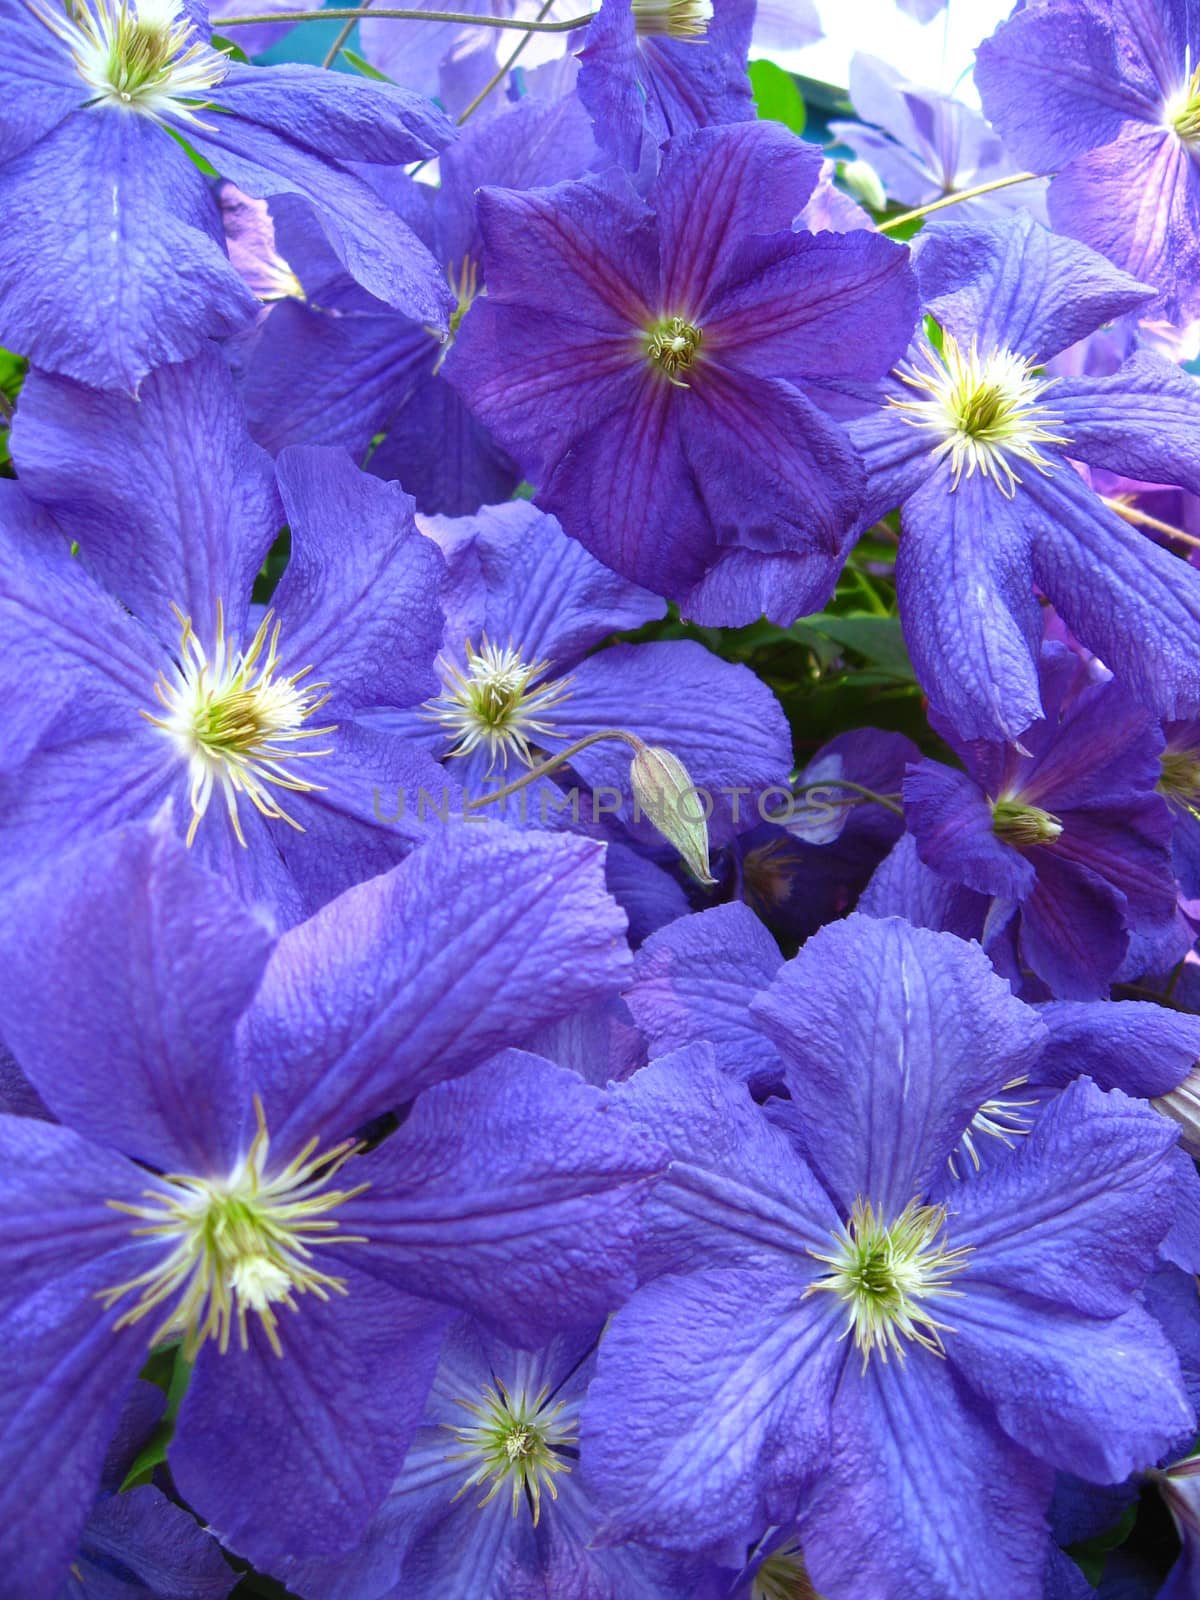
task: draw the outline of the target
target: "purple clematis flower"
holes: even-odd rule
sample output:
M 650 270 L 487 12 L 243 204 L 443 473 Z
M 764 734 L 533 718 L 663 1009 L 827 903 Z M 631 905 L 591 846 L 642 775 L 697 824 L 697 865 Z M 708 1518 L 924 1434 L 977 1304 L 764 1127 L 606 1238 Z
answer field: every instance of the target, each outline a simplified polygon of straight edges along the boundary
M 702 1548 L 799 1520 L 812 1586 L 828 1600 L 924 1595 L 969 1600 L 1040 1593 L 1054 1468 L 1100 1482 L 1118 1482 L 1193 1425 L 1175 1353 L 1137 1298 L 1176 1210 L 1175 1131 L 1146 1106 L 1080 1079 L 1052 1103 L 1013 1153 L 970 1182 L 956 1182 L 946 1163 L 983 1104 L 1035 1060 L 1044 1036 L 1035 1012 L 1014 998 L 978 948 L 904 924 L 851 917 L 816 934 L 753 1008 L 778 1051 L 797 1108 L 782 1126 L 692 1048 L 644 1068 L 617 1095 L 672 1152 L 672 1166 L 648 1204 L 641 1256 L 644 1285 L 610 1323 L 582 1418 L 582 1445 L 610 1537 Z
M 1160 292 L 1153 308 L 1176 322 L 1200 315 L 1200 10 L 1178 0 L 1052 0 L 1020 10 L 979 47 L 975 76 L 985 111 L 1016 155 L 1036 171 L 1058 169 L 1049 190 L 1050 219 L 1055 230 L 1081 240 Z
M 0 244 L 0 339 L 41 366 L 97 387 L 135 391 L 152 367 L 185 359 L 250 321 L 255 304 L 228 261 L 210 188 L 189 150 L 251 195 L 292 195 L 313 208 L 331 248 L 365 289 L 410 315 L 444 328 L 451 301 L 437 263 L 404 222 L 382 202 L 356 169 L 428 158 L 452 136 L 446 117 L 433 105 L 392 85 L 356 80 L 300 65 L 260 68 L 237 64 L 213 47 L 199 0 L 84 0 L 71 12 L 48 0 L 2 0 L 0 16 L 7 34 L 0 125 L 0 203 L 8 220 Z
M 686 615 L 711 623 L 740 623 L 766 613 L 786 623 L 819 605 L 830 590 L 859 509 L 860 469 L 844 431 L 819 408 L 836 402 L 825 385 L 878 378 L 911 331 L 915 307 L 905 251 L 876 235 L 794 234 L 790 227 L 819 177 L 821 154 L 779 125 L 762 122 L 701 131 L 672 142 L 647 206 L 619 173 L 524 194 L 486 189 L 479 198 L 489 293 L 465 319 L 445 368 L 448 376 L 537 487 L 537 501 L 613 571 L 679 602 Z
M 0 1029 L 59 1122 L 0 1117 L 0 1318 L 7 1370 L 0 1410 L 0 1557 L 20 1565 L 27 1600 L 53 1596 L 77 1545 L 121 1402 L 151 1346 L 177 1340 L 194 1368 L 168 1457 L 177 1490 L 230 1546 L 262 1566 L 293 1552 L 330 1556 L 354 1547 L 392 1484 L 423 1411 L 449 1314 L 466 1310 L 517 1345 L 592 1326 L 633 1287 L 633 1235 L 645 1185 L 661 1161 L 653 1142 L 575 1074 L 502 1047 L 615 990 L 627 961 L 621 914 L 602 888 L 599 849 L 588 841 L 524 837 L 491 826 L 431 844 L 400 867 L 350 891 L 278 941 L 158 823 L 118 831 L 62 860 L 11 900 L 0 942 L 5 973 Z M 394 1133 L 376 1121 L 369 1145 L 360 1132 L 390 1108 L 402 1113 Z M 370 1414 L 348 1450 L 345 1419 Z
M 857 52 L 850 61 L 849 94 L 860 121 L 830 121 L 829 132 L 874 168 L 890 198 L 915 208 L 1019 171 L 998 137 L 979 113 L 959 99 L 907 82 L 897 70 L 872 55 Z M 1024 208 L 1045 222 L 1044 179 L 1037 179 L 958 203 L 953 213 L 956 220 L 983 220 Z
M 406 742 L 360 723 L 356 713 L 368 704 L 436 693 L 432 662 L 441 638 L 441 558 L 415 526 L 409 497 L 359 472 L 343 451 L 296 447 L 273 464 L 251 441 L 225 363 L 213 353 L 152 374 L 138 402 L 37 374 L 26 380 L 12 437 L 21 484 L 6 483 L 0 594 L 7 648 L 0 672 L 20 713 L 5 724 L 0 782 L 0 883 L 52 861 L 79 834 L 154 815 L 167 795 L 175 798 L 175 822 L 200 857 L 283 923 L 295 921 L 333 894 L 395 863 L 427 830 L 414 807 L 422 784 L 439 795 L 446 783 L 436 766 Z M 291 555 L 269 611 L 251 603 L 252 586 L 285 515 L 292 533 Z M 384 824 L 373 807 L 374 792 L 401 786 L 414 795 L 404 819 Z
M 756 113 L 747 71 L 747 56 L 755 21 L 755 0 L 601 0 L 597 15 L 587 29 L 579 59 L 578 96 L 593 118 L 597 143 L 616 162 L 653 180 L 660 145 L 702 127 L 752 121 Z
M 784 713 L 768 687 L 746 667 L 722 660 L 693 640 L 667 640 L 597 649 L 614 632 L 631 629 L 662 614 L 662 601 L 615 575 L 563 533 L 555 519 L 518 500 L 463 519 L 431 519 L 426 525 L 447 557 L 445 644 L 438 662 L 442 691 L 414 709 L 370 712 L 368 722 L 423 745 L 442 760 L 470 796 L 480 795 L 586 736 L 616 728 L 671 751 L 684 765 L 693 784 L 711 798 L 710 832 L 720 838 L 732 830 L 735 814 L 753 806 L 751 795 L 781 784 L 791 765 L 791 736 Z M 505 801 L 507 820 L 536 827 L 612 819 L 643 845 L 661 842 L 650 818 L 634 818 L 628 745 L 603 741 L 578 752 L 564 768 Z
M 354 283 L 328 245 L 311 213 L 287 197 L 272 201 L 269 214 L 227 190 L 221 199 L 232 256 L 257 294 L 275 302 L 233 353 L 252 436 L 273 454 L 295 443 L 342 444 L 361 461 L 378 435 L 386 435 L 370 455 L 369 470 L 377 476 L 399 479 L 422 512 L 461 515 L 509 497 L 521 473 L 440 374 L 448 347 L 463 316 L 486 287 L 481 268 L 482 245 L 476 214 L 476 189 L 488 183 L 519 190 L 583 175 L 597 154 L 587 118 L 573 96 L 556 102 L 526 100 L 504 112 L 469 123 L 461 140 L 442 157 L 437 190 L 392 173 L 385 192 L 439 262 L 457 302 L 448 332 L 427 320 L 397 313 Z
M 1010 943 L 1014 980 L 1029 971 L 1058 999 L 1096 999 L 1105 995 L 1127 952 L 1130 931 L 1148 932 L 1173 920 L 1177 893 L 1171 854 L 1172 819 L 1159 788 L 1163 736 L 1153 718 L 1112 681 L 1100 681 L 1064 646 L 1046 646 L 1040 684 L 1047 719 L 1025 733 L 1023 745 L 957 740 L 949 726 L 934 722 L 964 763 L 964 773 L 927 759 L 910 767 L 903 786 L 905 816 L 920 859 L 941 876 L 991 899 L 982 936 L 1002 970 Z
M 1048 379 L 1037 366 L 1108 319 L 1143 303 L 1150 292 L 1080 245 L 1048 234 L 1023 213 L 988 225 L 944 224 L 924 235 L 916 263 L 924 302 L 941 327 L 940 348 L 926 337 L 914 342 L 881 411 L 850 426 L 870 470 L 869 515 L 903 505 L 897 580 L 901 614 L 913 664 L 933 706 L 966 739 L 1016 739 L 1043 713 L 1036 675 L 1043 623 L 1035 582 L 1083 644 L 1100 656 L 1134 695 L 1161 716 L 1191 716 L 1200 702 L 1200 576 L 1103 505 L 1070 464 L 1074 458 L 1144 479 L 1200 489 L 1200 383 L 1166 361 L 1143 352 L 1109 378 Z
M 470 1595 L 473 1600 L 568 1597 L 572 1600 L 677 1600 L 691 1592 L 684 1561 L 638 1547 L 593 1543 L 600 1521 L 586 1488 L 586 1464 L 579 1461 L 579 1414 L 594 1370 L 597 1332 L 560 1336 L 534 1349 L 517 1349 L 466 1318 L 448 1332 L 424 1417 L 400 1473 L 358 1549 L 335 1562 L 285 1562 L 274 1569 L 296 1593 L 348 1600 L 378 1600 L 382 1594 L 421 1600 Z

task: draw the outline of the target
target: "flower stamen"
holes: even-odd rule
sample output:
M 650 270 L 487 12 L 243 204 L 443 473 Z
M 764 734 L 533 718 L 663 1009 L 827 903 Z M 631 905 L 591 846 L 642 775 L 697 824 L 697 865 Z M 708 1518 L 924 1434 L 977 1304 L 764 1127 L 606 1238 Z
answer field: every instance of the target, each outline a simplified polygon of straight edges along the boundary
M 192 817 L 186 840 L 190 848 L 216 787 L 221 787 L 233 830 L 241 846 L 247 846 L 238 815 L 238 796 L 246 796 L 263 817 L 284 822 L 301 833 L 304 827 L 282 808 L 271 789 L 308 793 L 324 788 L 300 777 L 289 768 L 294 761 L 329 756 L 333 748 L 295 749 L 297 744 L 333 734 L 336 724 L 310 729 L 303 724 L 331 698 L 326 683 L 304 684 L 312 666 L 288 676 L 278 675 L 280 626 L 268 611 L 247 648 L 238 654 L 226 636 L 222 602 L 217 603 L 215 648 L 210 659 L 194 632 L 191 618 L 172 606 L 181 627 L 180 655 L 170 678 L 163 671 L 153 686 L 164 715 L 139 714 L 170 737 L 190 767 Z
M 682 388 L 690 386 L 676 375 L 681 371 L 689 371 L 697 361 L 703 336 L 701 328 L 684 318 L 676 316 L 656 323 L 647 331 L 646 353 L 649 360 L 658 366 L 674 386 Z
M 981 1163 L 975 1141 L 976 1136 L 987 1136 L 996 1139 L 1009 1149 L 1014 1148 L 1014 1139 L 1029 1133 L 1033 1119 L 1024 1113 L 1038 1104 L 1037 1100 L 1016 1100 L 997 1097 L 984 1102 L 973 1117 L 955 1149 L 947 1159 L 952 1176 L 957 1180 L 961 1177 L 955 1158 L 964 1150 L 977 1173 L 981 1170 Z M 1028 1082 L 1027 1075 L 1019 1075 L 1002 1085 L 1003 1092 L 1019 1088 Z
M 873 1352 L 886 1364 L 890 1352 L 906 1360 L 905 1342 L 915 1343 L 941 1358 L 945 1354 L 940 1334 L 954 1330 L 936 1319 L 922 1302 L 961 1295 L 949 1286 L 971 1252 L 971 1247 L 949 1249 L 942 1235 L 947 1215 L 946 1206 L 910 1202 L 890 1225 L 882 1212 L 860 1196 L 855 1200 L 849 1221 L 833 1236 L 834 1252 L 826 1255 L 810 1250 L 809 1254 L 832 1269 L 826 1276 L 811 1283 L 803 1293 L 830 1292 L 844 1304 L 848 1316 L 843 1338 L 853 1333 L 864 1371 Z
M 144 1207 L 111 1200 L 108 1205 L 146 1224 L 131 1230 L 133 1238 L 160 1239 L 172 1248 L 146 1271 L 98 1294 L 107 1309 L 139 1289 L 137 1301 L 114 1323 L 114 1330 L 138 1323 L 167 1302 L 173 1302 L 147 1342 L 152 1346 L 174 1333 L 182 1333 L 185 1358 L 191 1360 L 206 1341 L 215 1338 L 221 1355 L 227 1352 L 235 1320 L 242 1350 L 248 1349 L 248 1313 L 256 1314 L 276 1356 L 282 1356 L 275 1305 L 298 1311 L 293 1295 L 310 1293 L 322 1300 L 347 1293 L 344 1279 L 327 1275 L 311 1265 L 315 1245 L 367 1243 L 365 1235 L 343 1234 L 326 1214 L 368 1189 L 365 1183 L 348 1190 L 328 1190 L 326 1184 L 364 1146 L 350 1139 L 320 1153 L 315 1137 L 279 1172 L 268 1174 L 269 1139 L 261 1101 L 255 1096 L 256 1132 L 247 1154 L 225 1180 L 172 1174 L 144 1192 Z
M 444 686 L 443 694 L 427 702 L 421 715 L 442 725 L 453 742 L 449 756 L 464 756 L 482 746 L 487 748 L 490 772 L 498 760 L 505 770 L 511 754 L 527 766 L 535 764 L 531 740 L 555 736 L 553 724 L 545 720 L 545 713 L 569 697 L 572 677 L 542 681 L 552 665 L 548 659 L 526 664 L 518 647 L 491 644 L 485 633 L 477 650 L 468 639 L 465 644 L 466 671 L 443 657 L 438 663 Z
M 557 1499 L 556 1474 L 570 1472 L 570 1464 L 559 1455 L 563 1448 L 575 1444 L 577 1427 L 573 1406 L 569 1412 L 565 1401 L 548 1407 L 549 1387 L 544 1385 L 531 1399 L 523 1387 L 513 1393 L 497 1378 L 493 1386 L 484 1387 L 482 1404 L 460 1399 L 455 1402 L 477 1418 L 478 1422 L 463 1426 L 445 1425 L 466 1448 L 446 1458 L 477 1463 L 453 1499 L 490 1480 L 491 1486 L 477 1506 L 486 1506 L 508 1485 L 511 1490 L 512 1516 L 517 1516 L 523 1494 L 530 1503 L 534 1527 L 539 1522 L 543 1487 L 553 1500 Z
M 664 36 L 679 40 L 700 40 L 706 35 L 714 13 L 712 0 L 632 0 L 632 10 L 637 34 L 641 36 Z
M 887 405 L 904 413 L 904 421 L 939 436 L 933 451 L 935 458 L 949 458 L 952 471 L 951 491 L 957 490 L 963 475 L 990 478 L 1009 500 L 1021 480 L 1012 463 L 1023 462 L 1047 477 L 1055 465 L 1040 452 L 1039 445 L 1068 446 L 1069 438 L 1054 430 L 1061 424 L 1057 415 L 1041 404 L 1041 397 L 1057 380 L 1037 375 L 1037 362 L 1001 348 L 980 356 L 975 338 L 965 353 L 951 334 L 943 333 L 941 355 L 926 343 L 918 365 L 897 367 L 896 374 L 908 388 L 929 398 L 904 401 L 889 395 Z
M 75 0 L 74 5 L 55 6 L 52 1 L 27 0 L 31 13 L 69 48 L 77 73 L 94 93 L 93 104 L 109 104 L 161 119 L 165 114 L 204 128 L 191 106 L 204 102 L 209 91 L 223 80 L 229 67 L 226 56 L 198 37 L 193 23 L 179 0 Z

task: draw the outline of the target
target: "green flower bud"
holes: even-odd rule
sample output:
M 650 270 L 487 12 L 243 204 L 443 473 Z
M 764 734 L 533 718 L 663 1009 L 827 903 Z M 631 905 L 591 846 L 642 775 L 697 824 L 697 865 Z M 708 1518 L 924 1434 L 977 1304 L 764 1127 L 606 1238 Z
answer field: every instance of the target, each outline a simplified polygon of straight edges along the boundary
M 682 762 L 666 748 L 642 745 L 635 754 L 629 771 L 636 807 L 647 815 L 656 828 L 677 849 L 689 870 L 702 884 L 716 883 L 710 872 L 707 816 L 712 804 L 696 788 Z

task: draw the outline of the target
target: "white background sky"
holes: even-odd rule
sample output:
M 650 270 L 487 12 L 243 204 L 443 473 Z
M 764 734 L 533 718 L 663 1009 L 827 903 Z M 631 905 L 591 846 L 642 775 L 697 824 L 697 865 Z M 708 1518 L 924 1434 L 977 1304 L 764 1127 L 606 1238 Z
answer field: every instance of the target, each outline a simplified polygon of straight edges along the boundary
M 950 0 L 945 12 L 923 27 L 898 10 L 893 0 L 816 0 L 826 37 L 814 45 L 793 52 L 770 52 L 786 68 L 841 87 L 847 85 L 849 60 L 856 50 L 864 50 L 887 61 L 911 81 L 946 92 L 956 92 L 971 104 L 979 105 L 969 74 L 975 48 L 1012 10 L 1012 0 Z

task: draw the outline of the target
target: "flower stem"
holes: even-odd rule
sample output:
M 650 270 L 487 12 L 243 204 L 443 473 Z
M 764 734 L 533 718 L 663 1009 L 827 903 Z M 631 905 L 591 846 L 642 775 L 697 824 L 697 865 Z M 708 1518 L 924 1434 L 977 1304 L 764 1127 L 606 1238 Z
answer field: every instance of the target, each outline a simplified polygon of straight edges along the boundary
M 594 20 L 595 12 L 574 18 L 558 21 L 538 21 L 482 16 L 457 12 L 365 6 L 342 7 L 219 18 L 221 29 L 267 23 L 299 23 L 311 21 L 353 21 L 367 16 L 390 20 L 435 21 L 518 31 L 555 33 L 576 31 Z
M 1200 547 L 1200 537 L 1188 533 L 1149 514 L 1144 512 L 1116 497 L 1100 496 L 1102 502 L 1129 523 L 1156 531 L 1195 547 Z
M 484 102 L 498 85 L 502 82 L 516 63 L 534 35 L 532 27 L 520 40 L 506 60 L 499 66 L 493 75 L 457 118 L 457 125 L 461 126 Z M 543 20 L 553 4 L 555 0 L 544 0 L 534 22 L 539 23 Z
M 839 788 L 850 791 L 864 800 L 878 805 L 900 817 L 904 817 L 902 806 L 893 798 L 879 793 L 849 780 L 832 778 L 797 786 L 792 792 L 798 796 L 811 792 Z M 785 824 L 786 818 L 782 813 L 779 818 L 767 817 L 766 821 L 777 821 L 781 825 Z
M 879 231 L 885 233 L 924 216 L 969 199 L 1022 182 L 1036 181 L 1040 175 L 1032 172 L 1021 172 L 956 192 L 929 204 L 884 220 L 877 225 Z
M 612 729 L 598 731 L 585 736 L 532 769 L 511 783 L 467 803 L 467 809 L 474 810 L 506 798 L 526 787 L 537 779 L 547 775 L 561 766 L 586 747 L 602 741 L 615 740 L 626 743 L 636 754 L 645 747 L 644 741 L 624 730 Z

